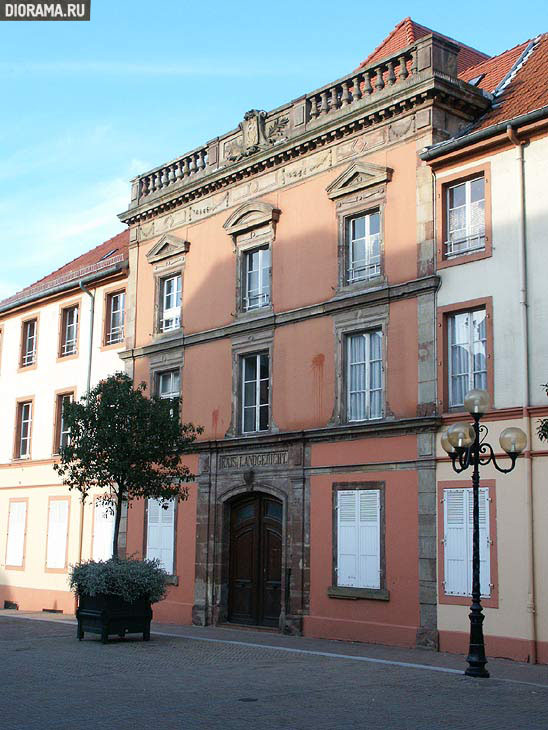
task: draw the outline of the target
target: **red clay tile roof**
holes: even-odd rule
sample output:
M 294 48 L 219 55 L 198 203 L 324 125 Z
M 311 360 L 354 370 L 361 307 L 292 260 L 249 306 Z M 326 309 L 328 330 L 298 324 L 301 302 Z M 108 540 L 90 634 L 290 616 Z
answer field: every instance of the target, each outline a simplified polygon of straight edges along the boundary
M 489 56 L 483 53 L 419 24 L 407 17 L 398 24 L 394 29 L 370 55 L 360 64 L 359 68 L 364 67 L 398 51 L 413 43 L 420 38 L 431 33 L 438 35 L 459 45 L 460 49 L 457 60 L 457 65 L 459 74 L 471 66 L 485 61 Z
M 56 285 L 80 278 L 95 271 L 100 271 L 104 264 L 105 269 L 116 262 L 128 260 L 129 230 L 126 229 L 93 249 L 85 253 L 12 296 L 0 302 L 0 306 L 14 303 L 27 296 L 40 292 L 44 292 Z M 110 256 L 102 261 L 102 257 L 112 252 Z
M 476 131 L 527 113 L 548 105 L 548 34 L 543 34 L 534 41 L 534 46 L 529 54 L 521 58 L 531 42 L 527 41 L 504 53 L 472 68 L 460 75 L 461 80 L 469 81 L 483 73 L 487 74 L 478 86 L 492 93 L 519 60 L 520 61 L 509 83 L 495 98 L 492 106 L 470 131 Z

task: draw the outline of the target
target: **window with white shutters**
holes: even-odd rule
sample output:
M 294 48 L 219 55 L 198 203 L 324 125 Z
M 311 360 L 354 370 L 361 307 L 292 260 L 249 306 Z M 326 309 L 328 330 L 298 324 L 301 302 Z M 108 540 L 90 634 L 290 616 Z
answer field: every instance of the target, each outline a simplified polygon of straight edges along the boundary
M 24 561 L 24 554 L 26 523 L 26 517 L 27 505 L 26 501 L 11 501 L 9 506 L 8 529 L 6 556 L 6 566 L 15 567 L 23 567 Z
M 378 589 L 381 587 L 380 536 L 380 490 L 353 489 L 337 491 L 337 586 Z
M 47 544 L 46 567 L 50 569 L 64 569 L 66 565 L 68 519 L 69 501 L 65 499 L 60 500 L 56 499 L 52 499 L 49 504 L 48 529 Z
M 473 488 L 451 488 L 444 490 L 444 584 L 445 595 L 471 596 L 472 584 L 473 524 Z M 480 556 L 480 587 L 482 596 L 487 597 L 491 596 L 490 553 L 489 506 L 489 488 L 479 488 Z
M 159 559 L 162 568 L 170 575 L 174 573 L 174 550 L 175 528 L 175 500 L 165 501 L 153 499 L 149 499 L 147 510 L 147 546 L 146 555 L 147 559 Z
M 112 511 L 98 499 L 94 502 L 93 533 L 93 547 L 92 554 L 93 560 L 98 561 L 109 560 L 113 554 L 114 515 Z

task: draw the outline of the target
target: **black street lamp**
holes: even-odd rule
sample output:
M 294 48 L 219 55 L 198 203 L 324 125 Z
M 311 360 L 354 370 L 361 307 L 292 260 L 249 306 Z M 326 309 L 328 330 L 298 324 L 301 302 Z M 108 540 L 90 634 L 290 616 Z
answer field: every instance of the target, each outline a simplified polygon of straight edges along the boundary
M 501 433 L 499 441 L 501 448 L 510 456 L 511 466 L 507 469 L 498 465 L 492 446 L 484 441 L 488 432 L 486 425 L 480 425 L 480 419 L 488 409 L 490 401 L 489 393 L 484 390 L 474 389 L 467 394 L 464 400 L 465 409 L 473 416 L 473 424 L 463 423 L 455 423 L 442 434 L 441 445 L 450 456 L 454 471 L 460 473 L 472 466 L 473 510 L 472 600 L 470 614 L 470 636 L 469 653 L 467 658 L 468 666 L 464 673 L 469 676 L 486 678 L 490 675 L 485 667 L 486 663 L 483 629 L 484 616 L 480 598 L 479 494 L 480 476 L 479 467 L 492 463 L 497 470 L 503 473 L 512 471 L 519 455 L 525 448 L 527 441 L 526 434 L 518 427 L 508 427 Z

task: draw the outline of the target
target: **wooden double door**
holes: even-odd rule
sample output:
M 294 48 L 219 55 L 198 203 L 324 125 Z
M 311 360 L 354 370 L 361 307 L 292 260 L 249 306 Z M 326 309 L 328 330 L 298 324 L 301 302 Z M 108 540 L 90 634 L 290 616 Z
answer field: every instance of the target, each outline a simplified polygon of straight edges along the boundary
M 282 545 L 282 523 L 283 507 L 281 501 L 267 494 L 255 493 L 238 500 L 231 505 L 230 524 L 230 546 L 228 619 L 232 622 L 251 625 L 278 626 L 281 607 Z

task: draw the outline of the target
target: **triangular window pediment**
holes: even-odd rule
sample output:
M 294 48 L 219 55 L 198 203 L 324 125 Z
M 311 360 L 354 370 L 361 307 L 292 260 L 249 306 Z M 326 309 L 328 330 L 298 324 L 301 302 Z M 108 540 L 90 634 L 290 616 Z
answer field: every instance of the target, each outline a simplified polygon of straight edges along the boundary
M 334 199 L 359 190 L 390 181 L 393 172 L 390 168 L 370 163 L 360 162 L 354 162 L 329 185 L 326 189 L 329 198 Z
M 190 243 L 172 234 L 164 234 L 148 253 L 147 256 L 148 263 L 154 263 L 161 260 L 187 253 L 190 247 Z

